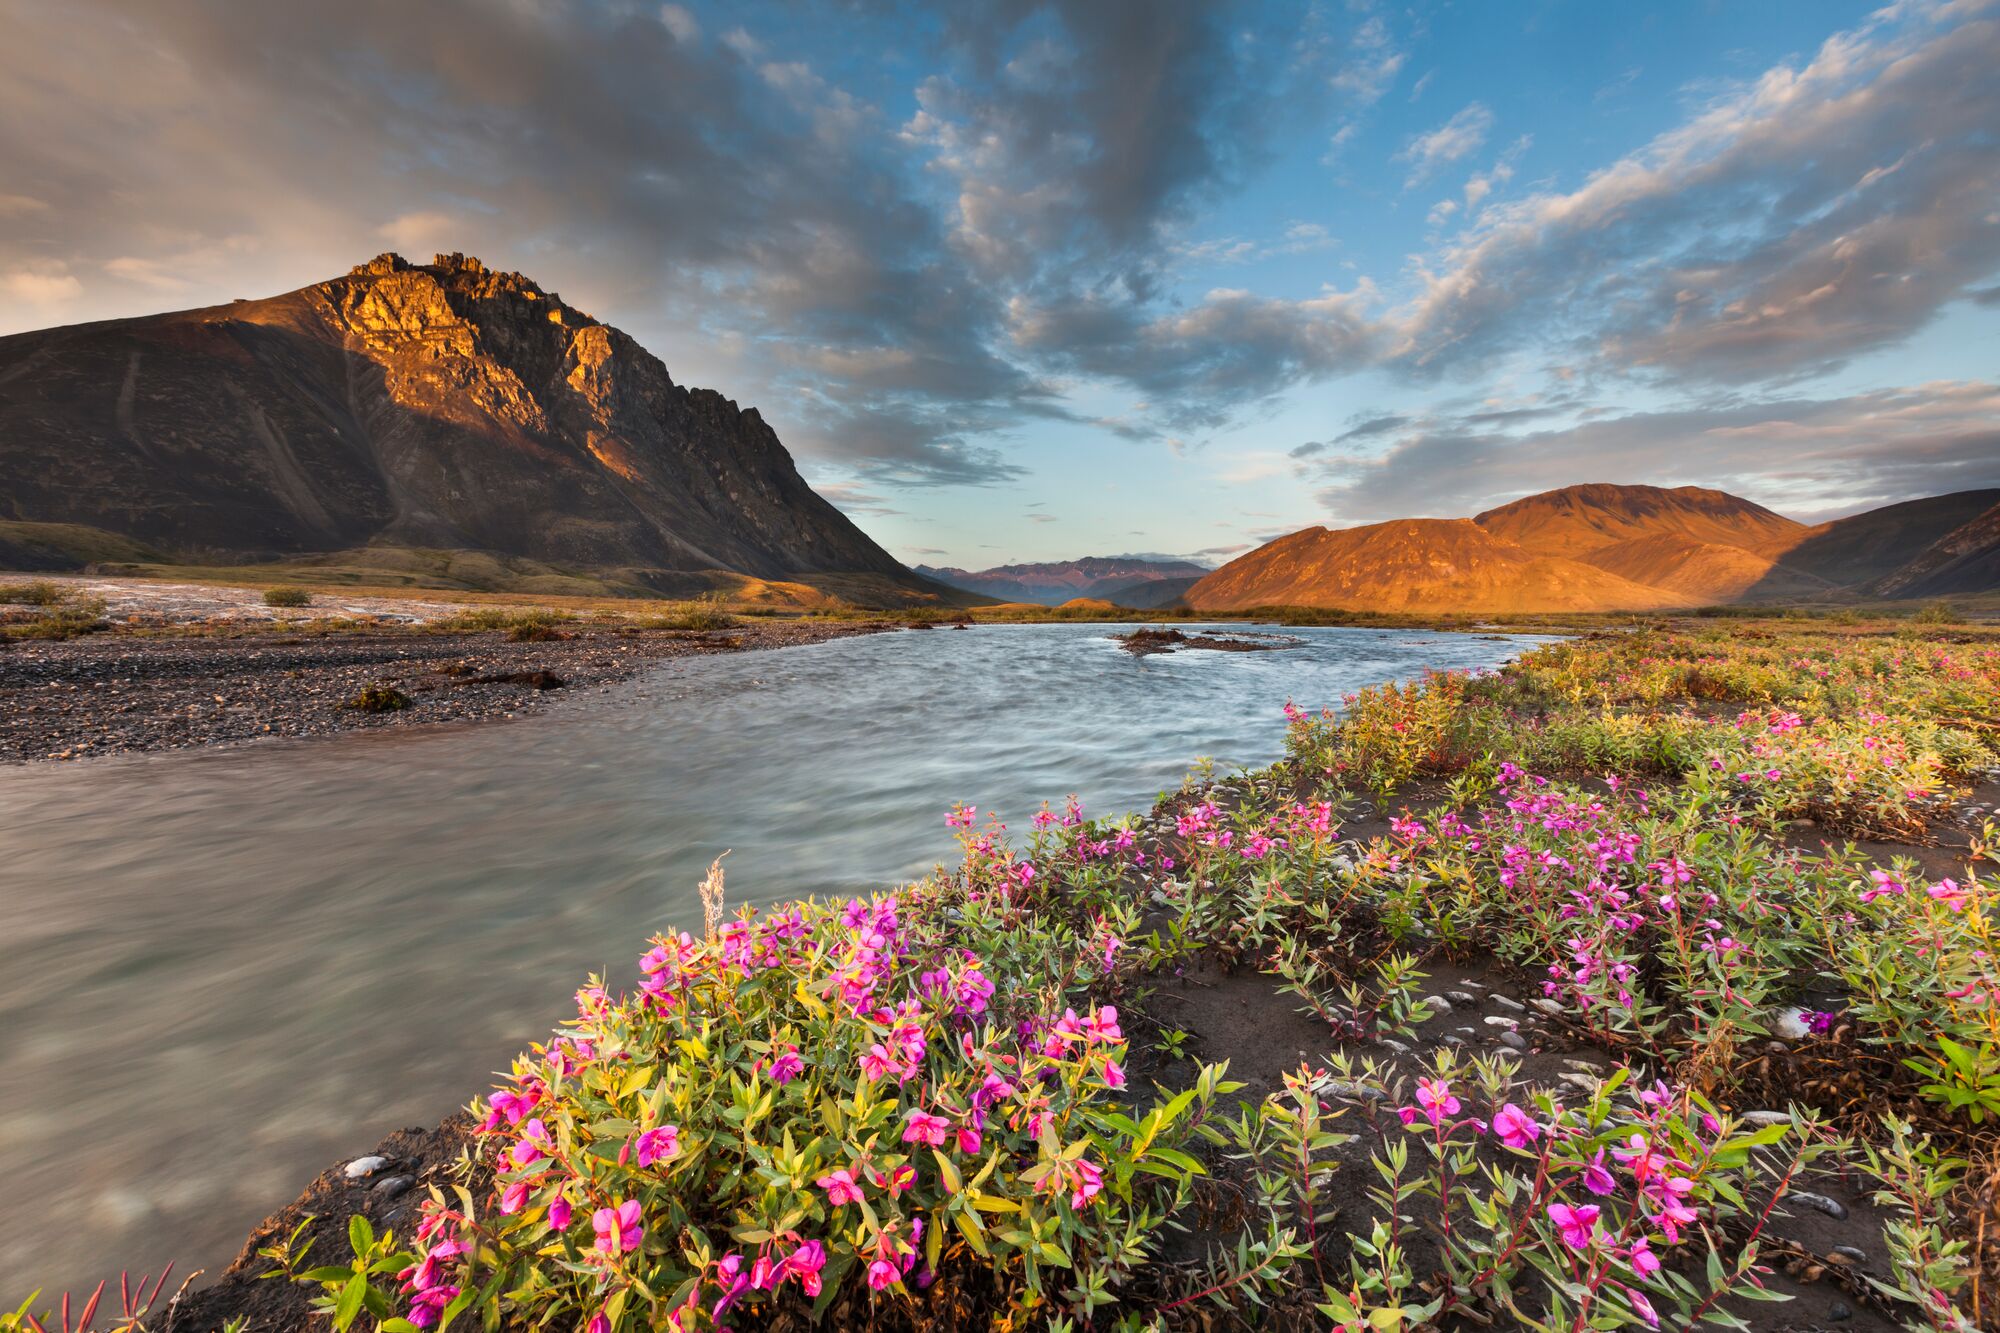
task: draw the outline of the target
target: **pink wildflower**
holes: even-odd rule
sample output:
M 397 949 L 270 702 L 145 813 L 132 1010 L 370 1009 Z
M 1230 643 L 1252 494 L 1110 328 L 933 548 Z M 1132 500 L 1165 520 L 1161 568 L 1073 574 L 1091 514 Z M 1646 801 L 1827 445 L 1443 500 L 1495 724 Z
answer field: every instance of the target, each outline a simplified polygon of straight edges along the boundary
M 637 1250 L 643 1237 L 640 1203 L 636 1200 L 625 1200 L 613 1207 L 600 1208 L 593 1214 L 593 1225 L 596 1233 L 595 1248 L 604 1255 L 611 1257 Z
M 1597 1205 L 1578 1205 L 1552 1204 L 1547 1209 L 1548 1219 L 1557 1226 L 1566 1245 L 1578 1251 L 1587 1249 L 1595 1238 L 1600 1209 Z

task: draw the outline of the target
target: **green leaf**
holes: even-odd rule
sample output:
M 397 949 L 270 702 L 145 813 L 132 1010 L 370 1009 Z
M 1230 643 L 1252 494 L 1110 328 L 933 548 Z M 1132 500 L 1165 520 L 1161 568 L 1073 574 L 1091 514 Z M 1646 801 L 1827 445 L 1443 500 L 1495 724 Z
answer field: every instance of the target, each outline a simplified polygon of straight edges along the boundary
M 343 1333 L 352 1325 L 358 1315 L 368 1291 L 368 1285 L 365 1275 L 355 1273 L 342 1289 L 334 1307 L 334 1326 Z

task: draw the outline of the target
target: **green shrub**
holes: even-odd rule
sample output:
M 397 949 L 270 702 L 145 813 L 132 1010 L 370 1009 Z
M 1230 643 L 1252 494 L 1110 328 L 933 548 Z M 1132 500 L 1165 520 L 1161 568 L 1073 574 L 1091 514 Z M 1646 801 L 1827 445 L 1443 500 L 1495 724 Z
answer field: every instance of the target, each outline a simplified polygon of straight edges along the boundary
M 410 707 L 413 701 L 396 687 L 385 684 L 371 684 L 341 704 L 342 708 L 359 712 L 378 713 L 397 711 Z
M 52 607 L 64 602 L 69 596 L 68 590 L 51 580 L 33 580 L 25 583 L 0 584 L 0 603 Z
M 42 614 L 11 617 L 0 616 L 0 638 L 28 640 L 66 640 L 108 628 L 104 618 L 106 603 L 100 598 L 65 597 L 52 604 Z
M 301 608 L 311 604 L 312 596 L 306 589 L 294 586 L 278 586 L 266 590 L 263 594 L 264 605 L 275 608 Z
M 1954 625 L 1964 623 L 1965 617 L 1949 602 L 1937 601 L 1925 605 L 1916 612 L 1912 618 L 1915 623 L 1931 625 Z

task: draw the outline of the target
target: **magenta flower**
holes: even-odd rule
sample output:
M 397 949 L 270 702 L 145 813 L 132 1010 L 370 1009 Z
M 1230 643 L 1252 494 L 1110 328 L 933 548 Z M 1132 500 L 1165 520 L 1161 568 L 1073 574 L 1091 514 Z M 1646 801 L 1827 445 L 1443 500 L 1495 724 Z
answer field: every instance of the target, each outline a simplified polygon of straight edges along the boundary
M 559 1233 L 567 1230 L 573 1217 L 573 1207 L 565 1192 L 559 1190 L 549 1205 L 547 1218 L 550 1228 Z
M 1595 1239 L 1597 1224 L 1601 1209 L 1596 1205 L 1578 1205 L 1552 1204 L 1547 1209 L 1548 1218 L 1559 1228 L 1563 1242 L 1573 1249 L 1581 1251 L 1587 1249 Z
M 860 1203 L 863 1198 L 862 1191 L 849 1170 L 841 1169 L 816 1179 L 817 1186 L 827 1192 L 829 1203 L 837 1207 L 847 1203 Z
M 825 1250 L 820 1241 L 812 1240 L 801 1244 L 785 1261 L 787 1269 L 798 1276 L 802 1290 L 808 1297 L 818 1297 L 822 1288 L 821 1273 L 826 1261 Z
M 950 1131 L 950 1122 L 944 1118 L 927 1113 L 920 1108 L 914 1108 L 906 1114 L 906 1124 L 901 1137 L 904 1143 L 921 1143 L 935 1147 L 943 1147 Z
M 1446 1117 L 1455 1116 L 1461 1110 L 1461 1103 L 1451 1092 L 1448 1082 L 1439 1079 L 1423 1078 L 1418 1081 L 1416 1099 L 1424 1114 L 1434 1126 L 1441 1124 Z
M 614 1258 L 621 1254 L 638 1250 L 643 1236 L 640 1203 L 636 1200 L 625 1200 L 613 1207 L 600 1208 L 593 1214 L 593 1224 L 596 1234 L 595 1249 L 606 1256 Z
M 1073 1210 L 1080 1211 L 1100 1194 L 1102 1187 L 1102 1177 L 1100 1169 L 1086 1158 L 1080 1158 L 1071 1164 L 1070 1179 L 1073 1187 L 1070 1202 Z
M 553 1145 L 546 1124 L 539 1118 L 534 1118 L 521 1125 L 522 1137 L 513 1147 L 510 1155 L 515 1167 L 526 1167 L 548 1156 Z
M 1123 1089 L 1127 1084 L 1127 1077 L 1121 1065 L 1115 1060 L 1107 1057 L 1104 1062 L 1104 1080 L 1107 1087 L 1113 1090 Z
M 1605 1152 L 1600 1148 L 1585 1169 L 1583 1180 L 1584 1187 L 1597 1196 L 1609 1195 L 1617 1190 L 1617 1181 L 1605 1165 Z
M 884 1290 L 898 1283 L 901 1278 L 901 1272 L 894 1263 L 886 1259 L 878 1258 L 870 1263 L 867 1276 L 870 1288 L 877 1291 Z
M 1119 1024 L 1117 1008 L 1107 1005 L 1093 1011 L 1084 1021 L 1083 1029 L 1091 1042 L 1114 1043 L 1124 1040 Z
M 503 1215 L 511 1215 L 519 1212 L 525 1207 L 533 1182 L 526 1180 L 519 1180 L 509 1183 L 503 1190 L 500 1203 L 500 1210 Z
M 804 1069 L 804 1062 L 795 1048 L 789 1048 L 772 1062 L 771 1075 L 774 1081 L 780 1085 L 785 1085 L 800 1075 Z
M 677 1126 L 667 1125 L 644 1131 L 636 1140 L 636 1159 L 641 1168 L 649 1167 L 659 1161 L 670 1159 L 678 1155 L 680 1150 Z
M 1493 1116 L 1492 1131 L 1509 1147 L 1524 1148 L 1535 1141 L 1541 1133 L 1541 1126 L 1531 1116 L 1509 1101 Z
M 982 1137 L 979 1130 L 970 1125 L 960 1127 L 956 1134 L 959 1151 L 967 1155 L 978 1154 L 982 1145 Z
M 1651 1250 L 1647 1238 L 1641 1237 L 1633 1243 L 1629 1256 L 1629 1260 L 1635 1272 L 1642 1277 L 1649 1277 L 1661 1268 L 1661 1261 Z

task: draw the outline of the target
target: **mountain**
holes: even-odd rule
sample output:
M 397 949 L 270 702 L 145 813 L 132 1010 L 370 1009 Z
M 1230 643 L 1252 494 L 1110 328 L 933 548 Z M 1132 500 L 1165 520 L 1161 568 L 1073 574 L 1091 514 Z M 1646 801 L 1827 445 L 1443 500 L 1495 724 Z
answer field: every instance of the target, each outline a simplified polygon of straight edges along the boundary
M 1403 519 L 1349 529 L 1311 528 L 1282 537 L 1235 560 L 1200 581 L 1187 594 L 1188 603 L 1202 609 L 1237 609 L 1265 605 L 1336 607 L 1359 611 L 1496 613 L 1557 610 L 1596 611 L 1693 606 L 1698 599 L 1639 584 L 1579 560 L 1537 553 L 1469 519 Z
M 1187 592 L 1209 572 L 1204 569 L 1201 573 L 1162 578 L 1142 579 L 1105 590 L 1102 596 L 1116 605 L 1132 609 L 1161 609 L 1184 604 Z
M 1884 596 L 1899 598 L 1932 597 L 1987 591 L 2000 587 L 2000 502 L 1946 534 L 1905 565 L 1872 585 L 1872 590 Z
M 1165 580 L 1188 580 L 1181 589 L 1210 572 L 1203 566 L 1187 561 L 1108 557 L 1090 557 L 1070 561 L 1008 565 L 977 571 L 948 567 L 916 566 L 918 574 L 953 587 L 1009 601 L 1057 605 L 1078 597 L 1103 599 L 1129 606 L 1170 604 L 1121 600 L 1116 594 L 1145 596 L 1146 585 Z
M 1186 601 L 1203 609 L 1296 605 L 1380 611 L 1485 613 L 1670 609 L 1740 601 L 1942 596 L 2000 588 L 2000 491 L 1977 491 L 1912 501 L 1811 527 L 1719 490 L 1596 483 L 1532 495 L 1466 519 L 1407 519 L 1336 531 L 1315 528 L 1288 535 L 1238 558 L 1190 588 Z
M 1834 588 L 1859 589 L 1889 577 L 1919 557 L 1942 536 L 1974 520 L 2000 502 L 2000 490 L 1989 489 L 1954 493 L 1893 504 L 1810 528 L 1780 556 L 1785 570 L 1810 576 Z M 1783 581 L 1769 586 L 1761 584 L 1746 591 L 1747 599 L 1790 596 Z
M 1586 558 L 1592 553 L 1627 542 L 1672 533 L 1706 545 L 1754 551 L 1783 549 L 1806 532 L 1806 526 L 1754 503 L 1720 491 L 1694 487 L 1672 488 L 1597 483 L 1570 486 L 1533 495 L 1476 515 L 1473 521 L 1495 536 L 1541 555 Z
M 680 386 L 646 349 L 523 277 L 454 253 L 420 266 L 388 253 L 340 277 L 268 299 L 0 337 L 0 520 L 80 526 L 187 559 L 246 561 L 382 546 L 487 552 L 568 567 L 622 570 L 642 581 L 674 571 L 726 571 L 763 578 L 863 574 L 909 590 L 926 587 L 801 479 L 789 454 L 760 415 L 711 390 Z

